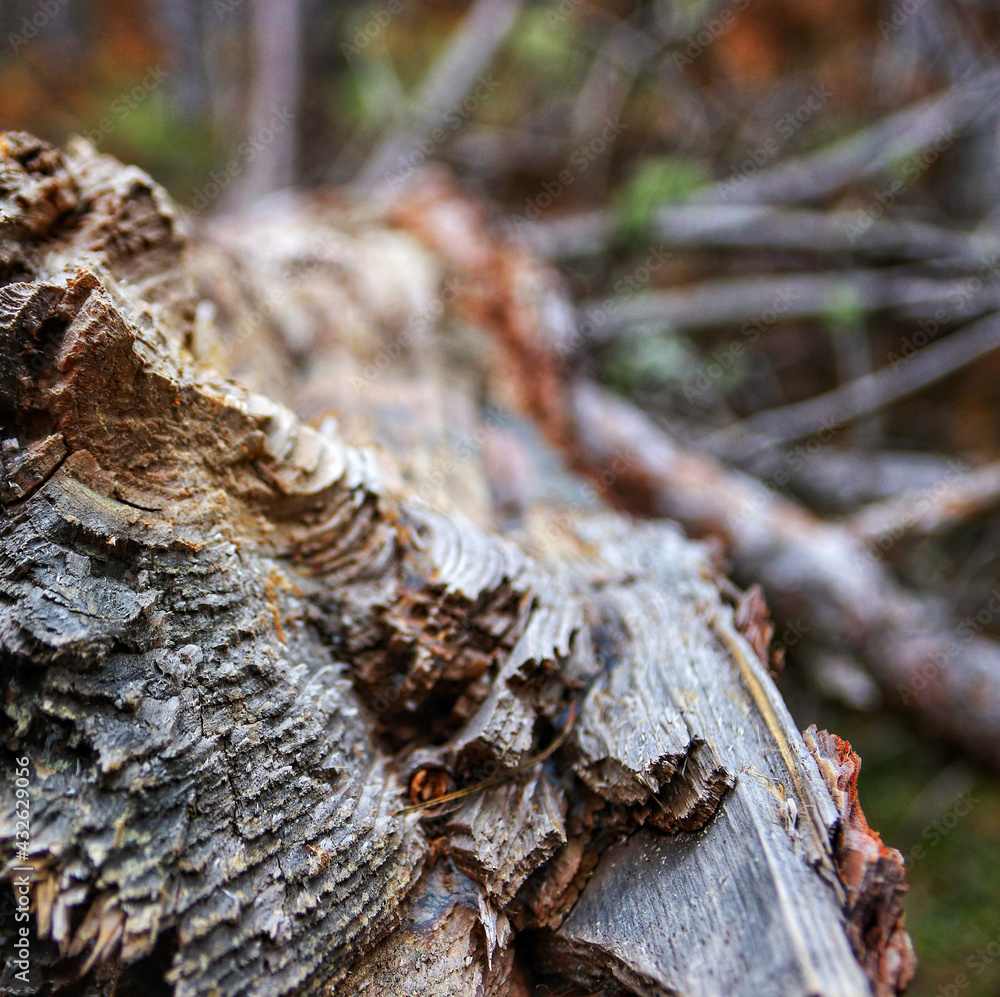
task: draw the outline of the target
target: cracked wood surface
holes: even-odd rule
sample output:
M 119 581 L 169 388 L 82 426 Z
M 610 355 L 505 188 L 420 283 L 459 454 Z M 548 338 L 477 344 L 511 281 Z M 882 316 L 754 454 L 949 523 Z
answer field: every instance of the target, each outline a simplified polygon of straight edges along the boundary
M 433 252 L 431 233 L 381 217 L 303 200 L 275 216 L 224 224 L 189 242 L 164 194 L 141 173 L 77 145 L 65 156 L 26 135 L 12 135 L 0 187 L 0 350 L 3 483 L 0 560 L 3 768 L 31 759 L 32 979 L 25 986 L 6 963 L 3 993 L 288 994 L 530 994 L 536 982 L 614 994 L 890 995 L 906 983 L 911 961 L 899 903 L 905 887 L 897 854 L 877 846 L 857 807 L 850 748 L 817 733 L 804 741 L 721 590 L 710 554 L 666 522 L 635 523 L 607 511 L 566 472 L 528 417 L 552 440 L 563 432 L 557 404 L 510 373 L 530 361 L 532 322 L 559 322 L 549 276 L 513 250 L 469 239 L 476 213 L 458 199 L 444 203 L 452 245 Z M 11 779 L 0 794 L 0 857 L 7 882 L 18 867 Z M 499 290 L 465 271 L 449 308 L 434 308 L 455 268 L 448 252 L 505 277 Z M 309 417 L 337 408 L 314 430 L 281 405 L 224 379 L 202 360 L 287 400 Z M 457 801 L 433 804 L 452 785 L 471 790 Z

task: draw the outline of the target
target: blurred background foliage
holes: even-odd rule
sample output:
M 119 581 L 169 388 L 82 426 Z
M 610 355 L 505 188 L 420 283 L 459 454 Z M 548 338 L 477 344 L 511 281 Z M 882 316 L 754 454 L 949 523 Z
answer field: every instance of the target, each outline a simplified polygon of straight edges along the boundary
M 863 259 L 845 229 L 840 250 L 781 245 L 774 239 L 722 248 L 674 238 L 669 257 L 639 290 L 627 281 L 661 238 L 663 208 L 755 203 L 747 191 L 771 170 L 814 154 L 836 163 L 837 149 L 866 139 L 886 160 L 827 189 L 788 187 L 790 203 L 812 205 L 860 227 L 886 217 L 994 238 L 1000 217 L 1000 134 L 992 95 L 967 113 L 944 114 L 940 134 L 894 152 L 893 115 L 992 77 L 1000 34 L 1000 7 L 992 0 L 560 0 L 498 3 L 480 17 L 514 17 L 467 99 L 463 90 L 446 117 L 441 140 L 414 146 L 409 161 L 439 160 L 496 207 L 497 219 L 536 222 L 580 306 L 610 297 L 647 306 L 650 292 L 674 293 L 619 330 L 591 341 L 573 362 L 639 404 L 689 443 L 744 417 L 816 395 L 879 367 L 918 326 L 912 294 L 872 305 L 862 279 L 900 280 L 906 293 L 921 279 L 955 276 L 947 261 L 918 268 L 904 245 L 897 258 Z M 74 133 L 89 136 L 101 150 L 145 168 L 189 208 L 213 211 L 237 208 L 276 188 L 350 184 L 382 144 L 420 118 L 416 99 L 470 16 L 469 4 L 432 0 L 100 0 L 3 0 L 0 10 L 0 123 L 63 143 Z M 782 687 L 803 726 L 814 720 L 850 739 L 865 760 L 859 791 L 870 822 L 908 857 L 912 887 L 908 919 L 921 963 L 913 994 L 1000 994 L 1000 908 L 1000 782 L 886 708 L 852 664 L 818 667 L 804 642 L 790 647 Z M 978 362 L 847 425 L 826 455 L 782 487 L 817 512 L 837 518 L 872 500 L 940 479 L 951 456 L 977 467 L 1000 457 L 1000 355 L 986 352 Z M 1000 524 L 996 502 L 930 537 L 904 537 L 886 556 L 910 585 L 944 591 L 960 617 L 975 614 L 997 589 Z M 739 310 L 745 284 L 790 274 L 809 276 L 820 289 L 810 307 Z M 741 465 L 769 481 L 781 454 L 764 452 Z M 956 307 L 943 325 L 949 330 L 971 315 Z M 988 619 L 985 631 L 1000 636 L 998 620 Z M 709 289 L 700 313 L 696 290 Z

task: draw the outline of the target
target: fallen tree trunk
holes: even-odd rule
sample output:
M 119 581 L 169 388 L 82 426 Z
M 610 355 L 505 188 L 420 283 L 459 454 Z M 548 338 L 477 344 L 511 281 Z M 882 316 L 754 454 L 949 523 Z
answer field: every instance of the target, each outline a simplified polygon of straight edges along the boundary
M 0 524 L 0 664 L 4 675 L 0 860 L 15 906 L 31 903 L 28 936 L 13 917 L 0 924 L 8 957 L 0 983 L 5 993 L 340 994 L 528 994 L 536 981 L 609 993 L 849 995 L 899 992 L 913 969 L 901 913 L 902 860 L 869 831 L 856 802 L 857 757 L 833 735 L 797 731 L 761 660 L 767 624 L 726 600 L 708 551 L 665 523 L 633 523 L 585 498 L 545 444 L 530 439 L 529 413 L 558 436 L 560 410 L 504 368 L 532 362 L 523 324 L 545 298 L 544 281 L 517 255 L 479 259 L 499 288 L 475 320 L 485 288 L 457 293 L 465 323 L 449 322 L 432 253 L 378 219 L 310 204 L 216 230 L 208 241 L 186 243 L 167 199 L 144 175 L 80 146 L 68 158 L 26 135 L 8 135 L 0 205 L 3 512 Z M 286 408 L 212 373 L 196 354 L 315 411 L 336 402 L 341 426 L 306 427 Z M 487 529 L 507 488 L 510 508 L 530 509 L 507 538 Z M 377 437 L 400 461 L 345 444 L 343 434 Z M 542 489 L 526 468 L 528 451 L 550 461 Z

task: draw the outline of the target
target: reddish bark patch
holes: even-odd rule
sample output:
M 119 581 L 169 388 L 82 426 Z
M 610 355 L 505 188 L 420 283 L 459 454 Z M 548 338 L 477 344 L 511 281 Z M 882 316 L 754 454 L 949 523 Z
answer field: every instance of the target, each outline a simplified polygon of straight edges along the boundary
M 474 325 L 489 331 L 500 351 L 490 375 L 498 383 L 519 396 L 510 400 L 515 408 L 533 418 L 551 444 L 566 448 L 571 438 L 559 357 L 549 338 L 551 330 L 542 327 L 545 297 L 555 289 L 551 270 L 492 230 L 484 204 L 465 196 L 445 173 L 429 173 L 395 209 L 392 220 L 428 246 L 449 268 L 453 279 L 455 312 Z
M 734 620 L 737 627 L 750 644 L 762 662 L 766 663 L 772 677 L 776 677 L 784 666 L 784 653 L 782 648 L 777 648 L 771 651 L 771 643 L 775 628 L 761 587 L 755 583 L 742 596 L 735 607 Z
M 846 891 L 845 906 L 847 933 L 857 958 L 871 980 L 876 997 L 889 997 L 903 992 L 913 975 L 917 961 L 904 926 L 903 898 L 907 889 L 902 854 L 883 843 L 879 834 L 870 827 L 858 801 L 857 781 L 862 761 L 848 742 L 813 725 L 804 732 L 805 742 L 815 757 L 840 813 L 840 822 L 833 841 L 834 855 L 841 881 Z

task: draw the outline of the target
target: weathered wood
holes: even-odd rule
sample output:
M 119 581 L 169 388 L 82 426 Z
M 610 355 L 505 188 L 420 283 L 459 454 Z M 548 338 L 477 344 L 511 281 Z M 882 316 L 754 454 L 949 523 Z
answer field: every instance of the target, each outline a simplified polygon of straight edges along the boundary
M 513 541 L 483 528 L 495 517 L 486 470 L 493 430 L 477 400 L 508 406 L 498 425 L 512 447 L 530 412 L 558 436 L 559 409 L 495 363 L 531 363 L 523 347 L 546 299 L 544 279 L 516 254 L 483 245 L 476 266 L 515 275 L 476 317 L 483 283 L 459 297 L 465 332 L 430 309 L 450 265 L 383 221 L 311 202 L 186 243 L 166 198 L 146 177 L 80 146 L 65 158 L 28 136 L 9 136 L 0 197 L 0 365 L 5 506 L 0 521 L 0 665 L 4 679 L 0 840 L 5 881 L 32 867 L 32 982 L 22 987 L 9 960 L 0 981 L 5 993 L 48 993 L 80 982 L 106 994 L 527 994 L 534 980 L 638 994 L 891 994 L 906 984 L 912 962 L 898 904 L 904 886 L 898 853 L 865 851 L 870 838 L 829 760 L 834 742 L 802 739 L 720 586 L 709 552 L 664 523 L 637 524 L 593 507 L 541 442 L 525 446 L 519 459 L 544 461 L 548 492 L 507 484 L 559 527 L 555 539 L 522 517 Z M 307 410 L 338 404 L 342 426 L 400 450 L 400 463 L 348 445 L 329 421 L 317 432 L 281 406 L 208 370 L 191 353 L 250 374 Z M 31 836 L 23 859 L 16 854 L 14 760 L 30 759 Z M 391 374 L 366 377 L 366 367 L 396 344 Z M 455 202 L 451 230 L 458 242 L 476 219 Z M 453 784 L 470 791 L 456 802 L 434 802 Z M 848 876 L 843 829 L 853 830 Z M 9 948 L 14 921 L 0 927 Z
M 705 455 L 683 449 L 637 409 L 591 385 L 580 384 L 573 396 L 582 445 L 597 466 L 618 458 L 624 448 L 631 457 L 628 470 L 617 482 L 642 494 L 649 512 L 674 518 L 694 534 L 721 538 L 739 576 L 761 583 L 771 604 L 788 619 L 807 616 L 816 641 L 832 648 L 845 648 L 864 664 L 892 702 L 918 716 L 924 724 L 996 768 L 1000 763 L 1000 645 L 955 620 L 941 597 L 909 590 L 898 583 L 869 547 L 845 524 L 823 521 L 772 488 Z

